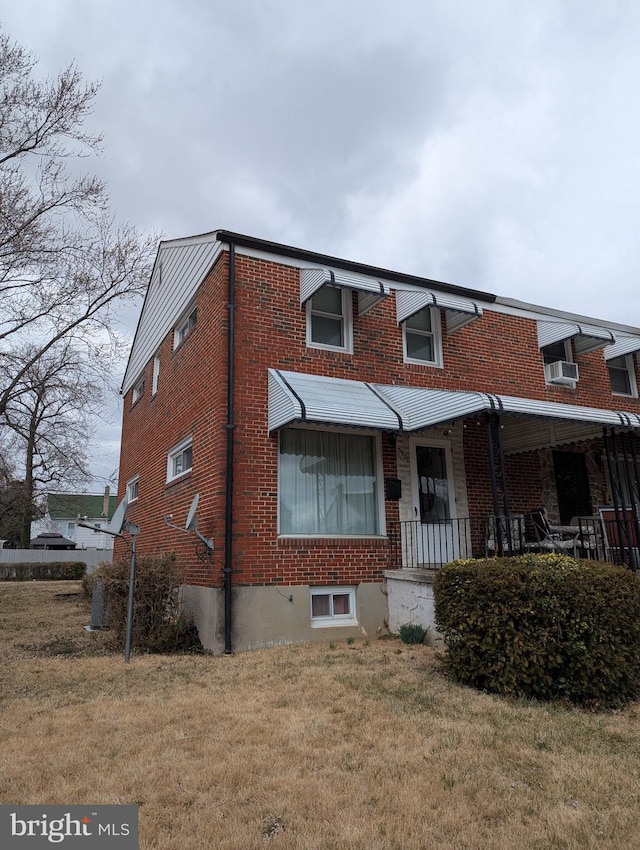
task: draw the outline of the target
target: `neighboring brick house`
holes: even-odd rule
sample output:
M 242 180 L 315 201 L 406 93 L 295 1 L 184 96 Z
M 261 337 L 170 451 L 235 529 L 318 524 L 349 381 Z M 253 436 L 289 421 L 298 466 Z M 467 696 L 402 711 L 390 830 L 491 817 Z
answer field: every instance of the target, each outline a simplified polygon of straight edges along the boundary
M 374 633 L 384 628 L 387 617 L 384 577 L 386 570 L 437 565 L 455 557 L 485 555 L 489 515 L 526 514 L 544 504 L 552 519 L 566 523 L 574 516 L 593 516 L 601 504 L 638 505 L 639 374 L 640 328 L 614 324 L 223 231 L 161 243 L 122 386 L 124 407 L 119 496 L 129 495 L 128 518 L 139 525 L 138 553 L 175 550 L 188 568 L 185 601 L 194 614 L 205 647 L 218 651 Z M 212 558 L 195 536 L 179 533 L 164 522 L 181 525 L 197 492 L 199 530 L 214 542 Z

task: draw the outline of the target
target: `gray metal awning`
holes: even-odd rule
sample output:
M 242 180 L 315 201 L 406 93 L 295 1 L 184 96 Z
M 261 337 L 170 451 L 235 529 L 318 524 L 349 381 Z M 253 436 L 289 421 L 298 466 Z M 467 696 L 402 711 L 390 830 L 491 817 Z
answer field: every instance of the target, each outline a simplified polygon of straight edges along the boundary
M 595 326 L 580 323 L 568 322 L 538 321 L 537 325 L 539 349 L 573 338 L 576 356 L 588 353 L 615 343 L 615 337 L 610 330 Z
M 303 306 L 324 284 L 358 291 L 358 314 L 362 316 L 383 299 L 391 294 L 389 285 L 379 280 L 361 275 L 355 275 L 339 270 L 333 270 L 326 268 L 305 268 L 300 270 L 300 301 Z
M 640 352 L 640 336 L 636 337 L 625 337 L 617 336 L 615 344 L 606 347 L 604 354 L 607 361 L 617 357 Z
M 310 423 L 346 425 L 394 431 L 402 430 L 402 422 L 387 402 L 383 400 L 369 384 L 363 382 L 269 369 L 268 429 L 270 433 L 289 424 L 304 422 Z
M 296 423 L 308 423 L 345 425 L 400 432 L 413 432 L 484 412 L 526 416 L 585 423 L 596 425 L 640 429 L 640 414 L 477 392 L 455 391 L 377 384 L 269 369 L 269 432 Z
M 482 308 L 473 301 L 457 296 L 430 290 L 396 290 L 396 303 L 397 321 L 399 325 L 426 307 L 437 307 L 445 312 L 447 331 L 450 334 L 483 315 Z

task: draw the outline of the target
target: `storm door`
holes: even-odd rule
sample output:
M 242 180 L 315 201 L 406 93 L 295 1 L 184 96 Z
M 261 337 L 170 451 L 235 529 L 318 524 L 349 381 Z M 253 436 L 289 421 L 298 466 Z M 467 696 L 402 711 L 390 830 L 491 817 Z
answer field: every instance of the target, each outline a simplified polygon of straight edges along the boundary
M 419 566 L 441 565 L 459 557 L 460 547 L 455 511 L 455 507 L 450 446 L 447 441 L 431 442 L 415 441 L 412 446 L 411 456 L 414 523 L 415 530 L 416 559 Z

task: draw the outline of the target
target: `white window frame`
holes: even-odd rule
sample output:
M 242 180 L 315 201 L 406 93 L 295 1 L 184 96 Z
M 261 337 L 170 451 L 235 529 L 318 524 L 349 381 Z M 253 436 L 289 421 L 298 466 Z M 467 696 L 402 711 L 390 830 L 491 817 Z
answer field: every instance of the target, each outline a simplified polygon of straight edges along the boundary
M 152 396 L 156 395 L 158 390 L 158 386 L 160 370 L 160 357 L 159 353 L 155 353 L 153 361 L 152 386 Z
M 312 318 L 315 314 L 320 316 L 325 315 L 335 319 L 337 314 L 328 314 L 312 309 L 313 296 L 306 302 L 306 343 L 307 347 L 331 351 L 342 351 L 349 354 L 353 353 L 353 304 L 352 291 L 344 287 L 332 287 L 338 289 L 341 295 L 341 301 L 343 329 L 343 346 L 338 346 L 330 345 L 318 342 L 312 340 Z M 330 284 L 325 284 L 325 286 L 330 286 Z
M 143 375 L 136 383 L 133 388 L 132 393 L 132 405 L 136 404 L 136 403 L 142 396 L 144 392 L 145 381 Z
M 562 344 L 564 347 L 564 357 L 561 358 L 564 362 L 573 363 L 575 362 L 573 356 L 573 348 L 570 338 L 551 345 L 558 346 Z M 547 367 L 548 363 L 545 359 L 545 349 L 552 346 L 544 346 L 540 351 L 542 358 L 545 377 L 545 383 L 550 386 L 563 386 L 559 384 L 556 384 L 548 379 Z M 577 380 L 563 385 L 568 388 L 575 388 L 577 384 Z M 549 359 L 549 364 L 552 362 L 557 362 L 557 358 L 555 359 Z
M 129 504 L 136 501 L 139 497 L 139 475 L 135 475 L 135 476 L 127 481 L 126 488 L 127 500 Z
M 329 628 L 353 626 L 358 626 L 356 606 L 356 598 L 355 587 L 345 586 L 327 586 L 323 587 L 310 587 L 310 615 L 312 628 Z M 332 605 L 332 597 L 338 594 L 349 595 L 349 614 L 335 614 L 331 613 L 327 616 L 313 616 L 313 600 L 314 596 L 321 596 L 328 595 L 330 598 L 330 608 Z
M 193 331 L 197 324 L 197 316 L 198 310 L 197 306 L 194 302 L 175 325 L 174 332 L 174 350 L 184 343 Z
M 409 333 L 421 336 L 431 336 L 433 340 L 434 360 L 430 361 L 408 356 L 407 351 L 407 343 L 406 339 L 407 327 L 406 322 L 410 320 L 413 316 L 402 322 L 403 358 L 404 362 L 425 366 L 439 368 L 443 368 L 442 339 L 441 319 L 440 310 L 437 308 L 428 306 L 417 312 L 429 311 L 431 323 L 431 332 L 420 331 L 419 329 L 409 328 Z
M 277 519 L 278 537 L 284 539 L 377 539 L 386 536 L 386 526 L 385 505 L 383 481 L 383 466 L 381 433 L 364 429 L 357 429 L 360 435 L 374 437 L 375 453 L 375 471 L 377 492 L 376 496 L 378 508 L 378 532 L 369 534 L 353 534 L 317 533 L 302 531 L 291 533 L 280 532 L 280 494 L 282 485 L 280 475 L 280 431 L 278 435 L 278 464 Z M 354 434 L 353 430 L 301 424 L 294 427 L 299 430 L 318 431 L 329 431 L 349 435 Z
M 167 483 L 178 479 L 191 472 L 193 465 L 193 454 L 191 460 L 191 466 L 178 472 L 175 472 L 176 463 L 179 457 L 182 456 L 187 449 L 192 449 L 193 445 L 193 439 L 189 437 L 179 443 L 168 452 L 167 459 Z
M 630 389 L 630 393 L 623 393 L 616 391 L 611 386 L 611 393 L 616 396 L 638 398 L 638 391 L 634 365 L 633 359 L 633 355 L 629 354 L 630 355 L 620 355 L 624 359 L 629 380 Z M 622 367 L 611 366 L 611 361 L 607 361 L 607 365 L 609 374 L 610 376 L 610 369 L 613 368 L 622 371 Z

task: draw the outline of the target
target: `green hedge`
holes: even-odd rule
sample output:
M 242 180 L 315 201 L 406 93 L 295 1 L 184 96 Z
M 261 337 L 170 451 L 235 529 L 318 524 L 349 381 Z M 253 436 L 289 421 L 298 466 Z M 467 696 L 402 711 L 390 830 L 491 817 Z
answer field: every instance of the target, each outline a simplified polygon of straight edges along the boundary
M 23 581 L 46 580 L 73 580 L 82 579 L 86 571 L 86 566 L 84 562 L 71 561 L 67 562 L 41 563 L 0 563 L 0 581 Z
M 437 573 L 434 586 L 436 625 L 447 643 L 446 666 L 457 681 L 487 691 L 547 700 L 564 699 L 580 705 L 621 705 L 640 696 L 640 580 L 627 569 L 590 561 L 579 561 L 563 555 L 530 555 L 520 557 L 452 562 Z

